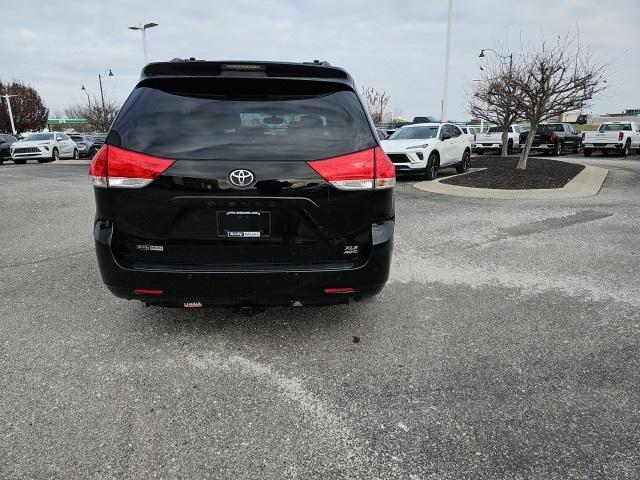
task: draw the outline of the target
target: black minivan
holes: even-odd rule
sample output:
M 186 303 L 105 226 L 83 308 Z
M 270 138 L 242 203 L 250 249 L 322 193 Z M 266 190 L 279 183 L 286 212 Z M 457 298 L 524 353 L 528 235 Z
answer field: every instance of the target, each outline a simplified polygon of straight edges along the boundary
M 102 278 L 113 295 L 157 305 L 189 307 L 214 306 L 292 306 L 343 303 L 379 293 L 388 279 L 393 245 L 395 168 L 379 146 L 375 128 L 348 73 L 327 63 L 225 62 L 176 60 L 145 65 L 139 82 L 126 101 L 90 167 L 96 202 L 94 233 L 97 256 Z

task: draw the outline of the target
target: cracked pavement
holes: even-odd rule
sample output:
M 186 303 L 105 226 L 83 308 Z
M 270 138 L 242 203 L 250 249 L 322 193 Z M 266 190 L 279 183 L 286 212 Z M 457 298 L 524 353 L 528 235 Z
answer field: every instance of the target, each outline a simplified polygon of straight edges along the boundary
M 639 478 L 640 474 L 640 258 L 640 157 L 626 158 L 592 158 L 585 163 L 610 169 L 600 194 L 583 200 L 511 201 L 454 197 L 421 192 L 411 187 L 413 180 L 400 179 L 397 191 L 397 227 L 392 275 L 382 295 L 365 302 L 327 308 L 273 309 L 247 317 L 229 311 L 149 308 L 112 297 L 101 283 L 92 247 L 93 200 L 85 165 L 0 165 L 0 479 L 172 478 L 553 479 Z

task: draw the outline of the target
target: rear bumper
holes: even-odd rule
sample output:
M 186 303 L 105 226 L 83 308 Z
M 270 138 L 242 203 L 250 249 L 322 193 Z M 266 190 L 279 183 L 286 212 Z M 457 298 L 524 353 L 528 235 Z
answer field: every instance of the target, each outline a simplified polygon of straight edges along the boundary
M 624 148 L 624 143 L 585 143 L 583 146 L 584 149 L 607 150 L 619 150 Z
M 368 262 L 361 267 L 347 269 L 287 270 L 215 271 L 153 270 L 130 269 L 120 265 L 114 257 L 110 246 L 111 234 L 109 229 L 100 229 L 98 222 L 94 231 L 97 259 L 103 282 L 116 297 L 169 306 L 184 306 L 188 303 L 209 306 L 292 306 L 298 302 L 304 305 L 347 303 L 352 300 L 372 296 L 380 292 L 388 279 L 392 253 L 394 221 L 388 221 L 381 227 L 377 226 L 373 228 L 374 243 Z M 138 295 L 133 293 L 134 289 L 163 290 L 163 295 Z M 352 288 L 355 292 L 326 294 L 324 288 Z
M 501 149 L 502 147 L 502 143 L 477 143 L 473 144 L 473 149 L 476 150 L 486 150 Z
M 534 143 L 530 146 L 532 150 L 553 150 L 557 147 L 555 143 Z
M 502 142 L 496 143 L 484 143 L 478 142 L 480 143 L 473 143 L 472 146 L 474 152 L 488 150 L 502 150 Z M 519 149 L 523 146 L 517 142 L 512 144 L 512 148 Z

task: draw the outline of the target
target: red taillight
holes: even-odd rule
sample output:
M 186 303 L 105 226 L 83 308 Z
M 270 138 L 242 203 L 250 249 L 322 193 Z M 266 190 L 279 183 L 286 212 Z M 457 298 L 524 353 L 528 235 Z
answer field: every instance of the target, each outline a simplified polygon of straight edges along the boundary
M 549 135 L 549 141 L 553 143 L 554 141 L 555 143 L 556 137 L 556 136 L 554 132 L 551 132 Z
M 161 289 L 149 289 L 137 288 L 139 289 L 134 289 L 132 293 L 135 295 L 150 295 L 159 296 L 163 295 L 164 291 Z
M 343 287 L 341 288 L 326 288 L 324 289 L 324 293 L 329 294 L 338 294 L 355 293 L 355 289 L 348 287 Z
M 379 189 L 394 188 L 396 180 L 395 167 L 384 151 L 379 147 L 375 147 L 374 151 L 375 153 L 376 166 L 375 179 L 375 188 Z
M 366 150 L 328 159 L 309 162 L 309 166 L 333 186 L 342 190 L 367 190 L 375 188 L 381 189 L 394 187 L 395 183 L 395 167 L 379 146 Z
M 107 146 L 105 145 L 99 149 L 93 158 L 89 168 L 89 175 L 94 186 L 101 187 L 107 187 Z
M 618 137 L 618 141 L 622 141 L 624 136 L 624 133 L 621 131 L 620 130 Z
M 174 160 L 166 159 L 130 151 L 121 148 L 108 145 L 103 145 L 93 158 L 89 171 L 94 186 L 105 187 L 136 188 L 144 187 L 149 184 L 173 164 Z

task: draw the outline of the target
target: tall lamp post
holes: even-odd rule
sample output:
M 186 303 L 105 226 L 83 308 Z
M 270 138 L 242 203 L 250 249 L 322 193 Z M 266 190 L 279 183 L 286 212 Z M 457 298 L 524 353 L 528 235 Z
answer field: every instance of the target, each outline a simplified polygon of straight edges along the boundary
M 140 24 L 137 26 L 127 27 L 131 30 L 140 30 L 142 35 L 142 39 L 144 56 L 144 64 L 146 65 L 148 62 L 147 46 L 146 39 L 146 29 L 158 26 L 158 24 L 151 22 L 152 23 Z
M 91 115 L 91 108 L 90 97 L 84 85 L 82 85 L 81 90 L 84 91 L 87 97 L 88 105 L 88 112 L 87 116 Z M 85 124 L 83 124 L 82 128 L 83 132 L 86 130 L 87 125 Z
M 0 98 L 5 98 L 7 102 L 8 113 L 9 115 L 11 124 L 12 132 L 14 136 L 17 134 L 14 122 L 14 120 L 11 107 L 10 100 L 11 97 L 16 97 L 19 95 L 14 95 L 4 94 L 6 95 L 1 95 Z
M 86 86 L 82 85 L 81 90 L 84 91 L 87 97 L 88 103 L 88 108 L 91 109 L 90 97 L 89 96 L 88 92 L 85 87 Z
M 503 55 L 492 49 L 482 49 L 479 55 L 479 58 L 483 58 L 487 55 L 484 54 L 485 51 L 489 52 L 489 51 L 494 53 L 497 56 L 502 59 L 510 58 L 509 59 L 509 69 L 511 72 L 513 65 L 513 52 L 508 55 Z
M 452 24 L 453 6 L 453 0 L 449 0 L 446 45 L 444 72 L 444 77 L 443 96 L 441 106 L 441 121 L 447 121 L 447 119 L 448 85 L 450 52 Z
M 101 96 L 102 106 L 102 114 L 103 120 L 106 124 L 106 112 L 104 98 L 102 83 L 102 79 L 106 76 L 113 77 L 114 75 L 111 70 L 112 69 L 108 69 L 108 74 L 106 69 L 102 74 L 98 75 L 99 79 L 99 83 Z

